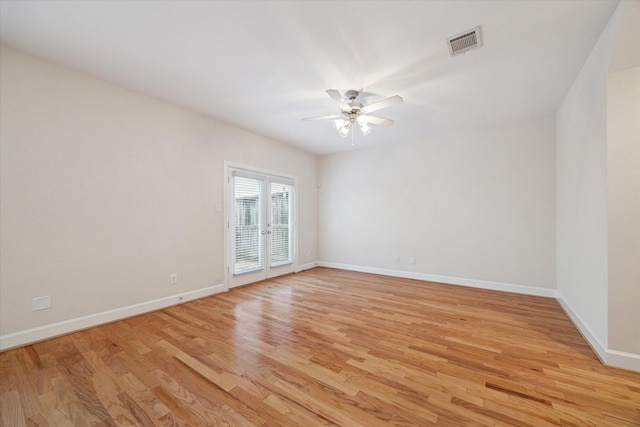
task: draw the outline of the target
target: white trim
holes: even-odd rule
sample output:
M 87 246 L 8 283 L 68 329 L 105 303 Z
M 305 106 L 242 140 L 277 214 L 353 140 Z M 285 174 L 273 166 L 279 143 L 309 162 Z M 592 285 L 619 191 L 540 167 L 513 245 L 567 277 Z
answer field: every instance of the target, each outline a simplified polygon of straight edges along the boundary
M 640 355 L 631 353 L 608 349 L 607 352 L 607 357 L 606 364 L 609 366 L 621 368 L 635 371 L 640 373 Z
M 228 176 L 228 169 L 239 169 L 249 173 L 255 173 L 261 175 L 269 175 L 273 177 L 276 177 L 288 179 L 297 182 L 297 176 L 295 175 L 280 172 L 251 166 L 244 164 L 234 162 L 225 160 L 224 165 L 226 168 L 227 172 L 226 176 Z
M 298 265 L 296 270 L 295 271 L 296 273 L 313 268 L 314 268 L 320 265 L 319 264 L 318 262 L 310 262 L 312 263 L 301 264 L 303 265 Z
M 558 293 L 557 300 L 565 312 L 594 351 L 599 359 L 605 364 L 607 363 L 606 347 L 598 340 L 578 314 L 574 311 L 564 299 L 560 293 Z
M 604 364 L 608 366 L 616 367 L 640 372 L 640 355 L 632 353 L 609 349 L 604 346 L 595 336 L 580 317 L 563 298 L 559 293 L 557 300 L 565 312 L 602 362 Z
M 178 294 L 154 300 L 118 308 L 49 324 L 38 327 L 0 336 L 0 351 L 28 344 L 96 326 L 168 307 L 219 293 L 226 290 L 224 284 L 219 284 L 210 287 Z
M 558 292 L 554 289 L 489 281 L 463 278 L 397 270 L 343 264 L 328 262 L 318 262 L 320 266 L 345 270 L 355 271 L 397 277 L 414 279 L 470 287 L 516 293 L 522 294 L 555 298 Z

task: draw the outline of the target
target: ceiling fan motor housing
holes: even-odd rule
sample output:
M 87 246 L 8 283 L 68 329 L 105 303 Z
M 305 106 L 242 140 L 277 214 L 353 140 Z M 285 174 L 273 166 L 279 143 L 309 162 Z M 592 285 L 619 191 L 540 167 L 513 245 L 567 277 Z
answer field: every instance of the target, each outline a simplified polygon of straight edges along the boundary
M 355 99 L 359 96 L 359 92 L 355 90 L 350 90 L 345 93 L 345 98 L 351 101 L 347 104 L 350 108 L 350 110 L 344 110 L 343 113 L 350 117 L 352 123 L 356 117 L 360 114 L 360 110 L 364 107 L 362 103 L 355 102 Z
M 349 91 L 345 92 L 345 98 L 350 100 L 352 102 L 356 99 L 359 94 L 360 93 L 356 90 L 347 90 Z

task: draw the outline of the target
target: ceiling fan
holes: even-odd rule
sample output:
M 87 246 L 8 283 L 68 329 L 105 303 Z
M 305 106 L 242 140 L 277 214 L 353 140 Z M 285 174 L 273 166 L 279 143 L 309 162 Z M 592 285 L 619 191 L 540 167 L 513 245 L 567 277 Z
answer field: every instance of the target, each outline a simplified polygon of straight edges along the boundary
M 375 102 L 366 106 L 356 100 L 359 94 L 358 90 L 349 90 L 342 96 L 338 90 L 330 89 L 325 92 L 341 107 L 341 113 L 339 114 L 305 118 L 303 120 L 308 121 L 333 119 L 333 125 L 341 137 L 347 137 L 351 126 L 357 123 L 364 135 L 370 134 L 372 128 L 368 125 L 390 126 L 395 122 L 391 120 L 370 115 L 369 113 L 392 106 L 403 101 L 402 97 L 397 95 Z

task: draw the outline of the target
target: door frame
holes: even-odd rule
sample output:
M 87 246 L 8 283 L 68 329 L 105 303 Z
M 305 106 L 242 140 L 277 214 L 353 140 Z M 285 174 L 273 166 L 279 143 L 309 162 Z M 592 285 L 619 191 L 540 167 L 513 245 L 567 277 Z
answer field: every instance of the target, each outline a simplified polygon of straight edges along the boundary
M 230 281 L 233 276 L 231 255 L 232 251 L 231 221 L 233 217 L 233 207 L 229 203 L 231 193 L 230 170 L 237 169 L 247 172 L 249 174 L 265 175 L 275 178 L 282 178 L 293 182 L 294 187 L 293 208 L 293 226 L 294 230 L 293 235 L 292 271 L 297 271 L 298 263 L 298 182 L 297 176 L 241 164 L 225 160 L 223 170 L 223 199 L 224 257 L 224 283 L 225 291 L 230 290 Z M 265 261 L 265 270 L 269 269 Z

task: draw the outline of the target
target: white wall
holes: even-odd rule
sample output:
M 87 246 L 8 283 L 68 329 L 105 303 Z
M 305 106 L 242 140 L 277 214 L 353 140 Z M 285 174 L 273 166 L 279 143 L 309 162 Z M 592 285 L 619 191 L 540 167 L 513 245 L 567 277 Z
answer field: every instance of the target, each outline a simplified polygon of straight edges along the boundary
M 608 342 L 607 320 L 608 316 L 607 201 L 607 188 L 606 79 L 609 63 L 617 32 L 622 8 L 618 7 L 603 32 L 565 98 L 556 115 L 556 198 L 557 284 L 559 293 L 567 309 L 604 361 Z
M 607 85 L 607 139 L 608 189 L 608 278 L 609 290 L 608 313 L 609 349 L 640 355 L 640 162 L 640 66 L 608 74 Z
M 0 235 L 0 335 L 5 337 L 25 330 L 192 291 L 206 289 L 223 283 L 223 212 L 216 212 L 215 203 L 223 203 L 223 164 L 226 160 L 299 177 L 299 264 L 317 261 L 317 158 L 293 148 L 32 57 L 2 47 L 0 62 L 0 107 L 2 122 L 0 128 Z M 32 297 L 51 295 L 52 309 L 32 312 Z M 169 286 L 169 274 L 178 273 L 179 285 Z
M 321 157 L 319 165 L 320 181 L 320 260 L 325 263 L 443 276 L 444 280 L 455 283 L 463 279 L 551 289 L 555 287 L 555 264 L 554 118 L 542 118 L 522 122 L 466 131 L 425 140 L 375 147 Z M 416 265 L 409 264 L 409 257 L 416 257 Z M 401 263 L 395 263 L 395 256 L 401 256 Z M 364 137 L 358 144 L 367 144 Z

